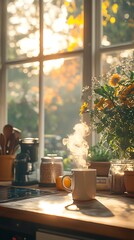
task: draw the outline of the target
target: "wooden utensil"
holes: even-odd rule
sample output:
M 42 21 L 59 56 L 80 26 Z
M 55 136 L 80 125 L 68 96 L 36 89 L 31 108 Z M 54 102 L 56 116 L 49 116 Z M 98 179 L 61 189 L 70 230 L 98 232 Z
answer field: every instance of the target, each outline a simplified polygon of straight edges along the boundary
M 15 133 L 13 132 L 12 132 L 9 138 L 9 143 L 8 150 L 8 154 L 11 154 L 9 155 L 13 154 L 15 145 L 16 143 Z
M 19 148 L 19 138 L 17 138 L 15 137 L 14 147 L 13 148 L 11 154 L 13 154 L 14 155 Z
M 17 128 L 13 127 L 13 130 L 15 134 L 16 139 L 19 138 L 20 140 L 21 136 L 21 130 Z
M 0 137 L 0 141 L 1 151 L 1 155 L 4 155 L 5 153 L 5 139 L 3 134 L 1 132 Z
M 3 128 L 3 132 L 5 140 L 5 155 L 8 150 L 9 140 L 11 135 L 13 131 L 13 126 L 9 124 L 6 124 Z

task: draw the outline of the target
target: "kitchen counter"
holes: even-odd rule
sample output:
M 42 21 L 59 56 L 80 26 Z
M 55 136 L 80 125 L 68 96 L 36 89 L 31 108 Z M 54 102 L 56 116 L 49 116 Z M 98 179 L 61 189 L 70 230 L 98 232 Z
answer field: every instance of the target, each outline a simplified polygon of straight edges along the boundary
M 30 222 L 37 224 L 46 225 L 49 227 L 51 227 L 63 229 L 67 229 L 71 231 L 78 231 L 87 234 L 95 234 L 99 236 L 111 237 L 113 239 L 131 240 L 134 239 L 134 199 L 127 196 L 115 195 L 104 192 L 97 192 L 96 199 L 94 200 L 83 202 L 73 202 L 72 199 L 71 194 L 64 191 L 58 191 L 55 189 L 51 189 L 51 191 L 55 190 L 55 194 L 43 196 L 35 198 L 22 200 L 11 202 L 4 203 L 0 203 L 0 218 L 8 218 Z

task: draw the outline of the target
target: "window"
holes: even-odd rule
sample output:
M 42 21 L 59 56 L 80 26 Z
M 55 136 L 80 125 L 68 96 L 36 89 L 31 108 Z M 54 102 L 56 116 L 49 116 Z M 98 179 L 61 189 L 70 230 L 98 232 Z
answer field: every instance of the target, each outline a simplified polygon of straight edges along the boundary
M 116 63 L 118 62 L 120 58 L 126 58 L 132 54 L 134 47 L 134 37 L 133 33 L 134 23 L 134 18 L 133 14 L 134 8 L 133 2 L 132 0 L 128 1 L 111 1 L 103 0 L 102 3 L 102 8 L 101 12 L 102 20 L 102 32 L 100 42 L 101 40 L 101 44 L 102 52 L 101 51 L 102 68 L 104 73 L 107 71 L 111 64 Z
M 88 0 L 64 0 L 58 1 L 50 0 L 10 0 L 4 1 L 0 0 L 1 22 L 0 35 L 1 33 L 1 46 L 0 50 L 1 54 L 0 85 L 0 108 L 1 116 L 0 129 L 7 121 L 22 130 L 22 137 L 39 137 L 40 147 L 40 157 L 44 155 L 44 141 L 48 151 L 58 151 L 62 152 L 62 139 L 72 133 L 74 125 L 79 122 L 79 110 L 81 102 L 81 94 L 82 86 L 88 85 L 91 86 L 91 79 L 93 75 L 96 76 L 103 72 L 107 71 L 110 66 L 113 62 L 118 61 L 121 56 L 126 57 L 132 53 L 133 49 L 133 28 L 134 24 L 133 17 L 133 5 L 132 1 Z M 90 144 L 95 143 L 96 139 L 93 134 Z

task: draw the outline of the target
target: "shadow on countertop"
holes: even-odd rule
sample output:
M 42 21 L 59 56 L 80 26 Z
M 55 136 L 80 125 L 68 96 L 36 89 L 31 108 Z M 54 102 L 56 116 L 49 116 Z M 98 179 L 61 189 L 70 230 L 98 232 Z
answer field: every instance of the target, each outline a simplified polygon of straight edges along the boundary
M 66 206 L 65 205 L 66 210 L 73 211 L 81 212 L 86 215 L 98 217 L 110 217 L 114 216 L 112 212 L 110 210 L 97 200 L 95 199 L 88 201 L 73 201 L 72 204 L 70 204 Z

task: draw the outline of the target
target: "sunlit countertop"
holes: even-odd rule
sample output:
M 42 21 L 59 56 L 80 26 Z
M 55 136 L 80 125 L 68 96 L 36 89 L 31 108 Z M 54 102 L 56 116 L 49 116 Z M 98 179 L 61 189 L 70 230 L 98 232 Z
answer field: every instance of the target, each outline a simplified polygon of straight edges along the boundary
M 24 200 L 14 202 L 0 203 L 0 217 L 5 217 L 32 222 L 40 224 L 46 224 L 50 226 L 61 228 L 67 228 L 71 230 L 78 230 L 85 233 L 102 235 L 120 239 L 124 239 L 129 240 L 134 239 L 134 198 L 130 198 L 126 196 L 116 195 L 111 194 L 106 192 L 97 192 L 96 199 L 94 200 L 83 202 L 73 202 L 71 194 L 64 191 L 56 191 L 55 194 Z

